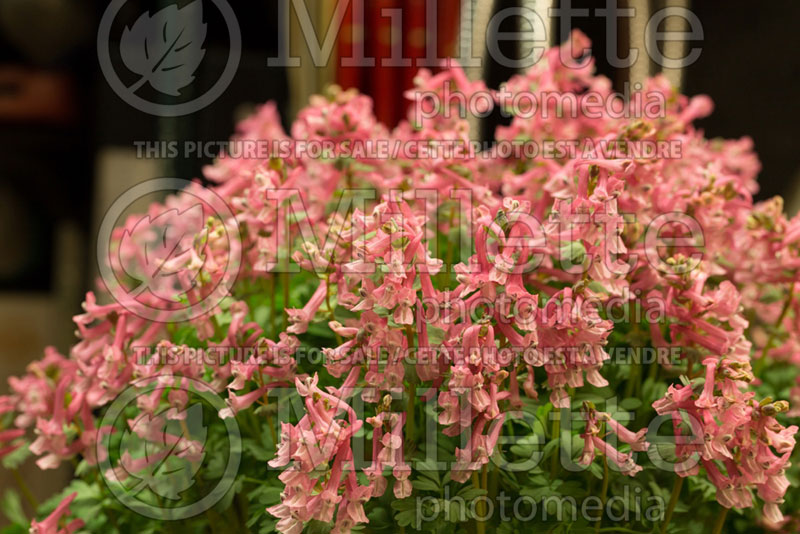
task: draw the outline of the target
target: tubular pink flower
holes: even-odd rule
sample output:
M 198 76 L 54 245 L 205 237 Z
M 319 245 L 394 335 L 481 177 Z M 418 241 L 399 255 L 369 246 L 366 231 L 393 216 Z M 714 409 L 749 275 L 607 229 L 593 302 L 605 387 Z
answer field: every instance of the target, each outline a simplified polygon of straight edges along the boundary
M 637 451 L 644 451 L 648 449 L 650 444 L 644 440 L 647 432 L 646 428 L 634 433 L 622 425 L 614 419 L 610 415 L 606 414 L 605 421 L 612 432 L 618 436 L 621 441 L 630 445 L 632 450 Z
M 35 520 L 32 522 L 30 530 L 31 534 L 71 534 L 83 526 L 85 522 L 76 519 L 71 522 L 63 529 L 59 529 L 58 525 L 62 518 L 69 513 L 69 507 L 77 496 L 77 492 L 74 492 L 61 501 L 52 513 L 46 518 L 40 522 Z
M 327 292 L 327 282 L 322 280 L 310 299 L 302 309 L 287 309 L 286 311 L 292 324 L 287 330 L 290 333 L 298 335 L 306 332 L 309 323 L 313 318 L 319 308 L 325 300 Z
M 706 378 L 702 394 L 694 404 L 699 408 L 712 408 L 715 404 L 714 390 L 716 381 L 715 377 L 717 365 L 717 360 L 710 358 L 703 361 L 703 363 L 706 367 Z

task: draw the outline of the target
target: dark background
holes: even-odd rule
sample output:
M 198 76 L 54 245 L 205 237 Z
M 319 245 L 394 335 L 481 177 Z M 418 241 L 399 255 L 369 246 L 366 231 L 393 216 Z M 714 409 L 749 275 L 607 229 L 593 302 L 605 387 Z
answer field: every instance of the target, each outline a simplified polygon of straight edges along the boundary
M 111 91 L 98 67 L 95 44 L 97 24 L 108 3 L 89 0 L 60 0 L 61 5 L 79 15 L 64 20 L 64 26 L 53 32 L 53 21 L 28 28 L 30 38 L 38 47 L 20 41 L 19 32 L 7 31 L 13 20 L 0 24 L 0 63 L 4 70 L 53 74 L 65 83 L 53 90 L 63 101 L 62 112 L 39 117 L 7 112 L 21 88 L 13 75 L 0 75 L 0 121 L 0 258 L 0 291 L 48 291 L 60 258 L 54 257 L 54 228 L 68 220 L 76 224 L 87 250 L 93 249 L 91 233 L 96 154 L 105 146 L 131 147 L 134 140 L 151 140 L 165 137 L 218 140 L 227 138 L 233 130 L 235 113 L 240 104 L 276 100 L 281 110 L 286 110 L 289 97 L 285 70 L 267 67 L 267 58 L 276 54 L 278 33 L 277 1 L 231 0 L 242 31 L 243 55 L 235 80 L 215 103 L 196 114 L 178 119 L 157 119 L 131 108 Z M 778 194 L 792 196 L 799 172 L 795 132 L 800 118 L 795 100 L 800 93 L 796 22 L 800 17 L 800 2 L 787 0 L 767 2 L 696 2 L 691 7 L 703 23 L 702 57 L 686 71 L 684 91 L 688 94 L 708 93 L 717 104 L 714 114 L 700 123 L 709 137 L 752 136 L 763 165 L 760 200 Z M 199 84 L 215 79 L 227 56 L 228 36 L 217 26 L 209 25 L 206 58 L 197 74 Z M 601 19 L 575 19 L 574 24 L 589 35 L 597 51 L 605 50 L 605 22 Z M 197 177 L 205 160 L 171 160 L 165 174 L 187 178 Z M 126 24 L 126 14 L 131 22 L 146 9 L 155 10 L 170 3 L 129 0 L 116 24 Z M 494 86 L 511 73 L 496 65 L 488 65 L 485 76 Z M 615 81 L 621 78 L 606 62 L 603 54 L 598 54 L 598 70 Z M 88 263 L 81 266 L 83 289 L 90 287 Z M 598 7 L 598 2 L 574 1 L 576 7 Z M 500 0 L 500 7 L 514 5 L 514 0 Z M 33 6 L 41 0 L 24 0 Z

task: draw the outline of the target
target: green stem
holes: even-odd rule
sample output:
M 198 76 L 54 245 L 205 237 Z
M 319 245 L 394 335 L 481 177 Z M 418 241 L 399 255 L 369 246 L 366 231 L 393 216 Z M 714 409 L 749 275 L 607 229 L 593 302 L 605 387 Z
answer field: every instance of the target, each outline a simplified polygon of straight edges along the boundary
M 669 523 L 671 519 L 681 491 L 684 480 L 684 478 L 677 476 L 675 481 L 670 499 L 663 523 L 660 532 L 661 534 L 665 534 Z
M 407 415 L 405 429 L 405 433 L 407 445 L 408 446 L 415 442 L 416 435 L 415 412 L 415 405 L 416 389 L 415 384 L 409 383 L 408 388 Z
M 272 416 L 269 412 L 269 397 L 266 393 L 263 398 L 264 400 L 264 409 L 265 407 L 267 425 L 268 425 L 273 444 L 276 450 L 279 446 L 279 441 L 278 436 Z
M 247 416 L 242 418 L 241 421 L 242 426 L 255 438 L 258 438 L 262 445 L 267 446 L 263 441 L 260 430 L 259 431 L 260 425 L 253 412 L 253 410 L 247 410 Z
M 476 534 L 485 534 L 486 530 L 486 525 L 485 521 L 479 520 L 476 516 L 475 520 L 476 528 Z M 485 518 L 486 516 L 484 508 L 485 504 L 486 504 L 484 500 L 477 501 L 477 515 L 482 518 Z M 473 471 L 473 486 L 477 489 L 481 489 L 481 480 L 479 476 L 477 471 Z
M 632 362 L 630 371 L 628 379 L 626 383 L 625 394 L 625 398 L 629 398 L 633 395 L 634 389 L 634 385 L 639 382 L 640 366 L 641 365 L 634 357 L 634 361 Z
M 640 377 L 641 375 L 641 361 L 636 352 L 637 351 L 633 351 L 633 360 L 631 363 L 631 367 L 625 390 L 625 397 L 630 398 L 634 392 L 634 387 L 641 383 Z M 634 323 L 630 335 L 632 340 L 638 341 L 641 338 L 638 324 Z M 628 307 L 628 317 L 631 317 L 631 305 L 629 302 Z
M 587 495 L 594 495 L 595 485 L 597 479 L 596 478 L 592 473 L 591 475 L 590 469 L 586 469 L 585 473 L 588 473 L 587 491 Z
M 551 462 L 551 466 L 550 477 L 554 481 L 559 470 L 560 450 L 560 441 L 556 447 Z M 552 432 L 551 439 L 556 439 L 560 440 L 560 411 L 554 413 L 558 416 L 552 420 Z
M 281 260 L 282 266 L 280 273 L 283 296 L 283 304 L 284 308 L 283 319 L 283 330 L 285 331 L 288 327 L 288 313 L 285 311 L 290 307 L 289 300 L 289 268 L 291 252 L 290 243 L 291 245 L 291 230 L 289 224 L 289 215 L 288 210 L 285 215 L 286 237 L 284 258 Z
M 415 414 L 416 386 L 413 380 L 413 376 L 408 379 L 407 396 L 408 394 L 405 431 L 406 447 L 409 452 L 415 450 L 416 429 Z M 405 331 L 407 342 L 407 355 L 417 357 L 413 352 L 416 346 L 415 339 L 415 334 L 412 325 L 406 325 Z
M 496 500 L 499 484 L 499 467 L 497 462 L 495 462 L 492 470 L 489 482 L 489 497 L 492 501 Z
M 238 493 L 235 498 L 236 507 L 235 508 L 236 513 L 235 514 L 239 526 L 237 531 L 246 534 L 250 534 L 250 528 L 247 526 L 249 501 L 246 494 Z
M 603 515 L 602 509 L 604 509 L 606 504 L 607 494 L 609 483 L 609 473 L 607 457 L 603 456 L 604 474 L 603 483 L 600 497 L 602 505 L 599 519 L 596 525 L 595 533 L 601 532 L 601 527 L 602 523 Z
M 754 373 L 757 377 L 763 369 L 766 361 L 767 354 L 773 342 L 782 323 L 786 317 L 791 306 L 794 295 L 794 284 L 790 284 L 789 291 L 783 307 L 781 313 L 775 323 L 772 331 L 762 351 L 760 358 L 755 363 Z
M 488 520 L 487 515 L 486 502 L 481 499 L 481 503 L 482 512 L 481 517 L 484 519 L 478 522 L 478 528 L 479 532 L 485 532 L 486 527 L 486 523 Z M 484 464 L 482 468 L 481 483 L 481 489 L 488 492 L 488 465 Z
M 275 274 L 273 271 L 268 278 L 268 289 L 270 297 L 271 307 L 270 314 L 269 337 L 274 340 L 278 340 L 277 323 L 277 308 L 278 310 L 276 299 L 276 285 Z
M 648 378 L 654 380 L 652 381 L 657 381 L 658 374 L 660 367 L 660 362 L 657 361 L 652 363 L 651 362 L 650 367 L 648 373 Z
M 331 304 L 331 291 L 330 276 L 326 274 L 326 290 L 325 301 L 328 312 L 329 320 L 331 321 L 335 321 L 335 316 L 334 309 Z M 335 337 L 337 342 L 337 346 L 342 344 L 343 340 L 341 336 L 337 333 L 335 333 Z
M 35 513 L 39 505 L 37 500 L 25 482 L 21 475 L 17 469 L 11 469 L 12 474 L 22 493 L 25 498 L 33 509 L 34 514 Z
M 446 289 L 450 287 L 451 274 L 453 259 L 453 246 L 448 246 L 444 265 L 442 271 L 444 282 L 443 288 Z M 455 206 L 451 206 L 448 224 L 448 232 L 450 232 L 454 222 L 455 214 Z
M 721 513 L 718 515 L 717 520 L 714 527 L 713 534 L 721 534 L 729 509 L 727 508 L 723 508 Z
M 214 509 L 210 509 L 205 512 L 207 517 L 209 526 L 213 534 L 222 533 L 224 532 L 224 528 L 220 527 L 223 523 L 222 518 L 218 512 Z

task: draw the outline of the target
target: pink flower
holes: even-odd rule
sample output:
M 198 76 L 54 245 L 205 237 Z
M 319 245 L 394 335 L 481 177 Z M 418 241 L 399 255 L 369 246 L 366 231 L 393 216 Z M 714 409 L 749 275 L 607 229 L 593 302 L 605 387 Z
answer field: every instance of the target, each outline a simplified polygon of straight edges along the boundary
M 611 431 L 618 436 L 621 441 L 630 445 L 632 450 L 637 451 L 644 451 L 648 449 L 650 444 L 645 441 L 645 437 L 647 430 L 646 428 L 634 433 L 623 426 L 609 415 L 607 414 L 602 414 L 606 417 L 600 419 L 605 421 Z
M 70 522 L 63 528 L 59 528 L 62 518 L 70 513 L 69 506 L 77 496 L 77 491 L 64 498 L 49 516 L 40 522 L 35 520 L 32 522 L 30 530 L 31 534 L 71 534 L 84 526 L 84 522 L 80 519 L 76 519 Z
M 23 445 L 27 428 L 36 435 L 30 447 L 41 469 L 51 469 L 79 455 L 95 466 L 98 440 L 114 430 L 97 423 L 106 406 L 139 380 L 162 387 L 137 399 L 128 426 L 140 438 L 179 444 L 179 436 L 159 436 L 165 422 L 185 420 L 192 380 L 228 396 L 219 418 L 272 412 L 256 407 L 273 388 L 293 385 L 303 407 L 297 418 L 282 424 L 272 467 L 281 467 L 281 502 L 269 508 L 280 532 L 300 534 L 311 520 L 326 523 L 338 534 L 368 523 L 366 503 L 391 489 L 394 500 L 414 497 L 412 452 L 421 453 L 419 430 L 440 432 L 458 442 L 449 478 L 463 484 L 496 453 L 507 415 L 526 405 L 568 410 L 575 399 L 619 389 L 619 376 L 610 352 L 627 346 L 659 349 L 647 387 L 663 385 L 667 392 L 651 406 L 674 423 L 676 476 L 705 476 L 716 488 L 719 505 L 741 509 L 763 505 L 763 525 L 794 529 L 798 517 L 783 518 L 780 509 L 793 476 L 788 471 L 798 429 L 780 422 L 800 412 L 785 401 L 755 398 L 764 365 L 800 366 L 800 299 L 790 298 L 800 287 L 800 216 L 788 219 L 778 198 L 754 204 L 760 165 L 750 140 L 708 141 L 693 123 L 712 111 L 710 98 L 680 96 L 663 75 L 647 80 L 623 102 L 605 77 L 595 75 L 587 37 L 578 31 L 496 92 L 469 78 L 456 62 L 436 72 L 421 69 L 406 97 L 415 105 L 408 118 L 391 131 L 375 119 L 370 97 L 335 88 L 312 98 L 285 134 L 274 104 L 265 104 L 238 126 L 230 148 L 202 171 L 227 209 L 207 205 L 200 182 L 149 207 L 145 216 L 130 216 L 112 235 L 110 266 L 119 280 L 86 295 L 82 313 L 74 317 L 78 340 L 66 357 L 51 347 L 19 377 L 9 379 L 10 395 L 0 398 L 0 415 L 14 426 L 0 429 L 0 458 Z M 590 465 L 598 456 L 629 477 L 638 475 L 637 454 L 649 450 L 646 429 L 633 430 L 586 402 L 581 464 Z M 496 147 L 475 154 L 465 110 L 470 99 L 482 112 L 498 106 L 512 114 L 509 124 L 496 129 Z M 503 154 L 505 144 L 546 146 L 552 141 L 575 140 L 575 149 L 559 154 Z M 54 534 L 70 534 L 81 522 L 61 524 L 74 494 L 32 530 Z M 128 452 L 107 475 L 119 479 L 164 457 L 135 458 Z M 371 462 L 358 473 L 359 458 L 350 441 L 358 435 L 370 440 Z M 325 368 L 308 377 L 305 349 L 321 349 Z M 680 146 L 681 154 L 640 154 L 642 142 Z M 589 113 L 597 99 L 618 103 L 623 113 Z M 142 278 L 148 291 L 121 294 L 118 286 Z M 197 460 L 203 445 L 187 441 L 177 454 Z M 306 273 L 283 276 L 284 254 Z M 539 109 L 512 109 L 524 96 L 536 97 Z M 177 238 L 173 257 L 158 248 L 169 236 Z M 270 146 L 257 154 L 236 154 L 237 146 Z M 411 151 L 456 146 L 466 150 L 425 154 Z M 188 306 L 204 311 L 189 321 L 178 321 Z M 297 310 L 287 303 L 310 293 L 304 284 L 317 285 Z M 403 147 L 390 157 L 373 151 L 385 146 Z M 368 199 L 351 199 L 346 190 L 366 191 Z M 800 385 L 788 394 L 800 404 Z M 216 350 L 224 355 L 216 361 L 204 357 Z M 308 147 L 325 147 L 317 158 Z M 364 410 L 353 408 L 355 392 Z
M 646 429 L 634 433 L 618 423 L 610 414 L 596 411 L 590 403 L 584 403 L 583 411 L 586 422 L 585 432 L 580 435 L 584 441 L 584 446 L 580 460 L 581 465 L 590 465 L 595 457 L 595 450 L 599 452 L 619 468 L 621 473 L 630 476 L 634 476 L 643 469 L 633 460 L 633 453 L 626 454 L 622 453 L 599 436 L 603 422 L 625 443 L 630 444 L 632 451 L 643 451 L 648 449 L 649 445 L 645 440 Z
M 287 330 L 290 334 L 301 334 L 306 332 L 309 323 L 313 318 L 319 308 L 325 300 L 327 293 L 327 282 L 322 281 L 319 285 L 309 301 L 302 309 L 287 309 L 286 311 L 292 324 Z

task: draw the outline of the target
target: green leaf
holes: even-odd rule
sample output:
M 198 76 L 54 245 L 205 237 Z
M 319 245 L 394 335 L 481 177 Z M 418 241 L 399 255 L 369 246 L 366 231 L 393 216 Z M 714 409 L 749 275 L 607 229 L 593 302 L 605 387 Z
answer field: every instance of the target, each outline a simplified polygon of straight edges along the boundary
M 29 450 L 27 442 L 14 451 L 7 455 L 2 460 L 2 465 L 4 468 L 9 470 L 18 469 L 32 454 Z
M 410 526 L 416 518 L 415 510 L 406 510 L 399 512 L 395 515 L 395 519 L 398 525 L 402 527 Z
M 414 509 L 415 505 L 415 500 L 412 498 L 405 499 L 399 500 L 394 500 L 391 502 L 391 506 L 394 510 L 399 511 L 405 511 Z
M 255 513 L 251 513 L 251 517 L 247 520 L 246 525 L 249 528 L 253 527 L 265 514 L 266 516 L 266 511 L 262 509 L 258 509 Z
M 305 531 L 309 534 L 327 534 L 331 529 L 332 525 L 316 520 L 312 519 L 307 525 Z
M 371 510 L 367 515 L 369 522 L 370 526 L 374 528 L 387 527 L 391 524 L 389 515 L 387 511 L 384 507 L 379 506 Z
M 541 445 L 544 441 L 543 436 L 536 434 L 533 434 L 520 438 L 515 444 L 510 447 L 510 451 L 517 456 L 524 458 L 531 458 L 534 452 L 541 450 Z
M 560 485 L 558 488 L 559 493 L 562 495 L 574 497 L 580 497 L 586 494 L 586 488 L 584 483 L 577 481 L 567 481 Z
M 245 438 L 242 442 L 242 447 L 244 452 L 260 462 L 266 462 L 273 459 L 274 455 L 253 438 Z
M 700 493 L 704 501 L 709 502 L 716 500 L 716 488 L 706 477 L 689 477 L 687 478 L 689 485 L 690 491 Z
M 560 440 L 561 439 L 557 437 L 549 440 L 545 446 L 543 450 L 543 454 L 542 458 L 545 459 L 549 458 L 552 454 L 557 453 L 559 449 Z
M 20 497 L 14 490 L 8 489 L 3 495 L 2 500 L 0 500 L 0 510 L 3 514 L 11 523 L 24 526 L 30 524 L 25 515 Z
M 267 324 L 268 317 L 271 311 L 269 307 L 265 305 L 263 305 L 256 308 L 253 312 L 253 320 L 257 323 L 263 327 Z
M 620 403 L 620 407 L 628 411 L 635 411 L 643 405 L 642 401 L 638 398 L 633 397 L 624 399 Z
M 429 325 L 427 329 L 428 333 L 428 340 L 430 346 L 438 346 L 442 344 L 444 340 L 445 336 L 445 331 L 441 328 Z
M 642 386 L 642 398 L 644 404 L 651 405 L 656 399 L 662 398 L 668 387 L 663 381 L 655 381 L 652 377 L 645 380 Z
M 464 501 L 456 500 L 450 500 L 445 502 L 445 506 L 449 506 L 449 521 L 455 523 L 459 523 L 466 519 L 468 515 L 467 510 L 466 511 L 467 506 Z
M 76 477 L 82 477 L 87 474 L 91 472 L 95 467 L 91 466 L 85 459 L 80 461 L 80 462 L 75 469 L 74 473 Z
M 487 495 L 487 490 L 471 487 L 465 487 L 457 493 L 457 496 L 460 497 L 466 501 L 470 501 L 479 497 Z
M 567 241 L 560 247 L 560 257 L 567 260 L 574 265 L 581 265 L 586 257 L 586 249 L 581 241 Z
M 523 495 L 532 497 L 537 500 L 540 500 L 549 496 L 560 496 L 561 494 L 560 488 L 563 484 L 563 480 L 550 480 L 543 476 L 539 475 L 529 479 L 534 487 L 528 487 L 520 489 L 520 494 Z
M 78 493 L 70 508 L 73 517 L 83 520 L 86 524 L 85 531 L 90 532 L 105 532 L 109 530 L 103 526 L 109 521 L 103 512 L 105 495 L 97 482 L 88 483 L 82 480 L 73 480 L 64 490 L 45 501 L 37 512 L 39 516 L 43 517 L 51 513 L 64 498 L 73 493 Z
M 589 467 L 591 474 L 601 481 L 604 477 L 604 472 L 602 466 L 596 462 L 592 462 Z
M 412 486 L 416 489 L 422 491 L 438 491 L 441 489 L 439 485 L 432 480 L 428 478 L 419 478 L 412 481 Z

